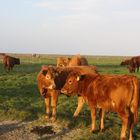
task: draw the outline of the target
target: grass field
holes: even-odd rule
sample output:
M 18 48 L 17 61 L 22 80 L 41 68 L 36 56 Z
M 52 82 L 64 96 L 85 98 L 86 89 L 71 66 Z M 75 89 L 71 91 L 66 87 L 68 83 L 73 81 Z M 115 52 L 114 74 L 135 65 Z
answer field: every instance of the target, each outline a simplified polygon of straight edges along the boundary
M 21 59 L 21 65 L 14 67 L 13 71 L 8 73 L 4 71 L 1 61 L 0 62 L 0 121 L 8 120 L 29 121 L 33 121 L 37 124 L 47 124 L 44 119 L 45 110 L 44 107 L 44 102 L 43 98 L 39 94 L 37 88 L 36 78 L 39 71 L 42 65 L 55 65 L 57 56 L 53 55 L 44 55 L 39 58 L 33 58 L 27 55 L 27 56 L 23 55 L 19 55 Z M 91 122 L 90 117 L 90 112 L 88 107 L 86 104 L 84 107 L 78 118 L 73 122 L 72 120 L 72 116 L 76 108 L 77 102 L 77 98 L 75 97 L 68 98 L 64 95 L 60 95 L 58 103 L 57 120 L 56 122 L 61 126 L 65 126 L 71 129 L 79 128 L 81 130 L 79 134 L 74 138 L 77 139 L 84 140 L 88 139 L 97 140 L 115 140 L 119 139 L 120 128 L 121 126 L 121 122 L 116 113 L 106 113 L 105 128 L 105 132 L 101 133 L 94 134 L 90 133 L 90 126 Z M 103 74 L 109 73 L 110 74 L 129 74 L 127 68 L 120 66 L 121 61 L 127 57 L 99 56 L 87 56 L 88 61 L 90 65 L 94 65 L 97 66 L 99 72 Z M 139 121 L 134 129 L 134 140 L 140 140 L 140 109 L 139 112 Z M 140 78 L 140 72 L 133 74 Z M 99 120 L 97 116 L 97 127 L 98 129 Z

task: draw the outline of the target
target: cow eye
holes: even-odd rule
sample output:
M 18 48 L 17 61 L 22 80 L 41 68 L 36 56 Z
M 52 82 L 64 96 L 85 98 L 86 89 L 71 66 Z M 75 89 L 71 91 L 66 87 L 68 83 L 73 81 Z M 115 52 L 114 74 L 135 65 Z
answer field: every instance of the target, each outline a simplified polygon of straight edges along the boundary
M 72 82 L 70 79 L 68 82 L 71 86 Z

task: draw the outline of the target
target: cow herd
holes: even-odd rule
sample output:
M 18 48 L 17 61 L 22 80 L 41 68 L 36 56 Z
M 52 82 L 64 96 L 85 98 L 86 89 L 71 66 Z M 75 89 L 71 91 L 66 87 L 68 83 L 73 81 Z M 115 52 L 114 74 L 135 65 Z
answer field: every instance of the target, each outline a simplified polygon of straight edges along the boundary
M 100 126 L 99 126 L 101 133 L 105 129 L 104 124 L 104 120 L 105 112 L 111 111 L 112 112 L 116 112 L 120 118 L 122 122 L 122 126 L 120 134 L 120 139 L 126 139 L 127 129 L 129 136 L 129 140 L 132 140 L 133 126 L 137 123 L 138 119 L 138 111 L 140 99 L 139 90 L 140 92 L 139 81 L 136 76 L 124 75 L 118 75 L 100 74 L 95 66 L 89 66 L 86 58 L 80 55 L 76 55 L 70 58 L 68 57 L 60 57 L 56 59 L 57 66 L 45 66 L 47 65 L 42 66 L 40 71 L 37 76 L 37 84 L 40 95 L 44 97 L 46 110 L 45 119 L 48 120 L 55 121 L 57 116 L 57 105 L 58 99 L 60 94 L 63 94 L 67 96 L 73 96 L 77 95 L 77 100 L 78 104 L 76 109 L 72 117 L 77 117 L 83 107 L 84 103 L 87 103 L 90 109 L 91 113 L 91 131 L 94 132 L 96 131 L 96 113 L 99 108 L 99 112 Z M 126 65 L 130 72 L 139 71 L 140 61 L 140 56 L 135 57 L 130 58 L 132 59 L 122 61 L 120 65 L 125 67 Z M 5 54 L 1 54 L 3 55 L 3 64 L 6 71 L 11 71 L 14 65 L 20 65 L 20 59 L 9 56 Z
M 137 73 L 139 71 L 140 63 L 140 56 L 136 56 L 129 59 L 125 59 L 127 60 L 122 61 L 120 65 L 123 66 L 127 66 L 128 69 L 130 73 L 135 72 L 137 69 Z
M 77 117 L 83 107 L 84 103 L 87 103 L 90 109 L 91 113 L 91 131 L 96 133 L 96 114 L 98 108 L 99 110 L 100 126 L 99 126 L 101 133 L 104 129 L 104 120 L 105 112 L 111 111 L 112 112 L 116 112 L 120 118 L 122 122 L 122 126 L 120 135 L 120 139 L 126 139 L 127 129 L 129 136 L 129 140 L 132 140 L 133 126 L 137 123 L 138 119 L 138 109 L 140 100 L 139 91 L 139 81 L 136 76 L 124 75 L 116 75 L 102 74 L 98 73 L 96 66 L 89 66 L 87 61 L 85 57 L 79 55 L 71 58 L 67 58 L 61 57 L 57 59 L 57 66 L 42 66 L 42 67 L 37 77 L 38 88 L 41 95 L 45 98 L 46 112 L 45 118 L 54 121 L 56 120 L 57 108 L 57 103 L 59 95 L 62 94 L 69 96 L 77 95 L 78 105 L 72 117 Z M 131 65 L 129 62 L 129 67 L 131 67 L 135 64 Z M 51 110 L 52 108 L 52 114 Z

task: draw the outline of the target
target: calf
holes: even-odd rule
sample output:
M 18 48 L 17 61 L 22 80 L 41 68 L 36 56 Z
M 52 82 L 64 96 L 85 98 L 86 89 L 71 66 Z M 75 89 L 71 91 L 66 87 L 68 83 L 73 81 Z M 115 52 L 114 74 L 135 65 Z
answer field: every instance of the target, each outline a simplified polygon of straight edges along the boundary
M 6 55 L 3 56 L 3 61 L 4 69 L 9 71 L 13 69 L 14 65 L 19 65 L 20 63 L 20 59 L 18 58 L 16 58 Z
M 61 88 L 64 86 L 66 79 L 69 73 L 73 71 L 79 71 L 84 74 L 85 73 L 96 73 L 96 67 L 94 66 L 86 66 L 68 67 L 52 67 L 42 66 L 42 68 L 37 77 L 37 82 L 39 91 L 41 95 L 41 96 L 45 97 L 46 113 L 46 119 L 49 119 L 50 115 L 50 106 L 49 102 L 51 102 L 52 110 L 52 115 L 51 120 L 53 120 L 53 122 L 56 118 L 56 110 L 58 97 L 60 93 Z M 83 97 L 79 96 L 78 97 L 78 105 L 76 110 L 73 116 L 76 117 L 77 117 L 83 106 L 85 101 L 84 102 Z
M 122 128 L 120 136 L 120 139 L 124 139 L 126 138 L 126 134 L 127 126 L 129 126 L 129 140 L 132 140 L 132 130 L 135 123 L 137 122 L 138 118 L 138 113 L 139 95 L 139 91 L 138 93 L 139 87 L 138 80 L 136 77 L 132 76 L 122 75 L 123 76 L 110 75 L 90 74 L 84 74 L 84 75 L 78 72 L 71 72 L 68 77 L 64 86 L 61 90 L 62 93 L 72 96 L 75 92 L 79 94 L 86 99 L 91 110 L 92 127 L 92 131 L 95 131 L 96 110 L 98 108 L 102 108 L 101 117 L 100 129 L 104 129 L 104 119 L 103 121 L 104 116 L 104 112 L 109 110 L 115 112 L 117 112 L 120 117 L 122 121 Z

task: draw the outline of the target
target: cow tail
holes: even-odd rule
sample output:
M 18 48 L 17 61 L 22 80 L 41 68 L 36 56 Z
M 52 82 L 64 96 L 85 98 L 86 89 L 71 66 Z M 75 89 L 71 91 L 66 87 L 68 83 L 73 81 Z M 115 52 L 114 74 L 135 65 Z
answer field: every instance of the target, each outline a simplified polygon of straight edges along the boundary
M 133 78 L 133 82 L 134 90 L 132 91 L 134 91 L 131 103 L 130 108 L 131 111 L 134 115 L 134 122 L 135 124 L 138 120 L 138 109 L 140 100 L 139 93 L 139 89 L 140 91 L 139 86 L 139 82 L 137 78 L 135 78 L 137 77 Z

